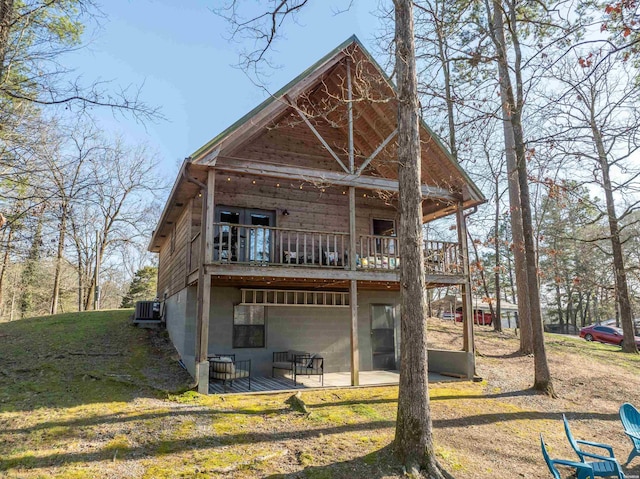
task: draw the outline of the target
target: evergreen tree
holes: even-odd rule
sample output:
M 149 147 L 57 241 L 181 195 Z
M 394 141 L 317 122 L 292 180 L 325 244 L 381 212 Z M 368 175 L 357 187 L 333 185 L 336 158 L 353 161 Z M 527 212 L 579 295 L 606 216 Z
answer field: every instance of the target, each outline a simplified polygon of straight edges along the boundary
M 128 292 L 123 298 L 121 306 L 123 308 L 130 308 L 134 306 L 136 301 L 153 299 L 156 295 L 157 283 L 157 275 L 158 269 L 154 266 L 146 266 L 136 272 L 133 279 L 130 284 Z

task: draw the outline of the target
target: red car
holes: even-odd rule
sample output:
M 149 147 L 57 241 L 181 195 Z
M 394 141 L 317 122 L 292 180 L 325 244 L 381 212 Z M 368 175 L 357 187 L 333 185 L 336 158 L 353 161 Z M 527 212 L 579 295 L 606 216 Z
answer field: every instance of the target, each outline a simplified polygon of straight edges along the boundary
M 580 330 L 580 337 L 584 338 L 587 341 L 597 341 L 603 343 L 618 345 L 622 346 L 623 338 L 623 333 L 622 329 L 616 327 L 599 325 L 590 325 L 592 326 L 585 327 Z M 635 336 L 635 341 L 637 346 L 640 347 L 640 337 Z
M 490 312 L 485 312 L 481 310 L 474 310 L 473 320 L 474 324 L 481 325 L 492 325 L 492 318 Z M 455 320 L 458 322 L 462 322 L 462 308 L 457 308 L 455 315 Z

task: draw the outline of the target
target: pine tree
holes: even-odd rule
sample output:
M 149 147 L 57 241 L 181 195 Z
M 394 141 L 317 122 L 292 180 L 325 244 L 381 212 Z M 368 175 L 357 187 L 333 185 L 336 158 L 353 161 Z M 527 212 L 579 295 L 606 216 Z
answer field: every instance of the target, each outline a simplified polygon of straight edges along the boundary
M 158 267 L 150 266 L 146 266 L 136 272 L 127 293 L 123 298 L 121 306 L 123 308 L 130 308 L 134 306 L 136 301 L 153 299 L 156 295 Z

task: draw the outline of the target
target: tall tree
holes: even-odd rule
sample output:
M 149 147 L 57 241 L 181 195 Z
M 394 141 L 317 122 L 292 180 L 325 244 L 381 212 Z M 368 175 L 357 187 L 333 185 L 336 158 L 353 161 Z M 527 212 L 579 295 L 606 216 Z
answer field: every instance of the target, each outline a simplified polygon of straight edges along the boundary
M 35 228 L 28 254 L 25 259 L 20 282 L 21 291 L 20 302 L 20 311 L 22 317 L 34 312 L 34 305 L 35 287 L 39 280 L 38 276 L 41 269 L 42 245 L 43 239 L 42 234 L 45 209 L 44 204 L 35 212 Z
M 58 227 L 57 249 L 54 261 L 54 273 L 50 312 L 55 315 L 58 309 L 65 242 L 67 237 L 70 217 L 74 207 L 80 207 L 83 199 L 82 193 L 87 189 L 95 185 L 88 176 L 86 165 L 102 147 L 95 144 L 95 133 L 86 127 L 75 127 L 68 135 L 71 145 L 67 145 L 67 151 L 62 151 L 64 147 L 58 139 L 49 137 L 47 142 L 50 151 L 46 153 L 47 170 L 52 184 L 52 203 L 55 204 Z
M 424 261 L 422 251 L 422 206 L 420 185 L 421 171 L 420 123 L 414 37 L 413 4 L 411 0 L 394 0 L 395 12 L 395 43 L 398 110 L 398 147 L 399 215 L 400 256 L 405 259 L 400 270 L 401 312 L 401 363 L 395 443 L 400 458 L 410 473 L 417 475 L 421 469 L 426 471 L 427 477 L 443 478 L 435 456 L 429 400 L 427 357 L 427 332 L 426 323 L 427 311 Z
M 92 209 L 95 221 L 90 224 L 75 225 L 84 231 L 84 248 L 94 250 L 97 257 L 96 262 L 100 267 L 107 252 L 121 245 L 131 243 L 141 236 L 146 236 L 150 220 L 153 216 L 150 212 L 151 205 L 141 208 L 140 195 L 155 195 L 165 187 L 155 175 L 156 163 L 144 147 L 130 148 L 120 140 L 110 143 L 105 143 L 99 148 L 94 147 L 99 154 L 91 163 L 93 180 L 91 201 L 94 205 Z M 88 281 L 83 308 L 88 310 L 95 293 L 96 281 L 95 275 L 84 275 Z M 85 252 L 84 257 L 92 257 L 93 252 Z M 103 167 L 104 163 L 111 165 L 108 170 Z M 97 233 L 97 244 L 90 239 L 95 238 Z
M 516 273 L 519 293 L 523 290 L 526 295 L 523 306 L 527 306 L 531 328 L 534 359 L 534 388 L 554 395 L 551 375 L 549 370 L 544 341 L 536 256 L 527 167 L 527 150 L 522 121 L 524 104 L 523 58 L 520 33 L 522 15 L 521 6 L 517 1 L 507 0 L 487 0 L 485 4 L 487 20 L 487 33 L 491 40 L 495 53 L 504 121 L 505 144 L 509 182 L 512 215 L 517 211 L 521 216 L 520 221 L 512 219 L 512 230 L 516 248 L 522 248 L 524 255 L 524 264 L 519 264 L 516 260 Z M 523 309 L 519 305 L 520 326 L 524 326 Z M 516 238 L 521 229 L 523 238 Z M 507 43 L 506 28 L 509 34 Z M 522 243 L 516 243 L 521 239 Z
M 640 202 L 631 193 L 635 192 L 640 171 L 632 157 L 640 148 L 640 115 L 637 110 L 640 94 L 634 81 L 635 71 L 617 63 L 617 59 L 610 55 L 600 60 L 596 56 L 588 60 L 581 59 L 572 63 L 568 61 L 560 62 L 554 79 L 567 87 L 567 92 L 556 103 L 554 122 L 559 135 L 554 136 L 556 141 L 566 143 L 561 147 L 581 163 L 589 160 L 597 174 L 588 179 L 603 189 L 606 209 L 601 213 L 607 218 L 615 281 L 615 290 L 622 328 L 624 332 L 623 352 L 638 353 L 634 338 L 634 330 L 623 248 L 624 221 L 640 208 Z M 618 213 L 616 205 L 623 205 L 623 213 Z

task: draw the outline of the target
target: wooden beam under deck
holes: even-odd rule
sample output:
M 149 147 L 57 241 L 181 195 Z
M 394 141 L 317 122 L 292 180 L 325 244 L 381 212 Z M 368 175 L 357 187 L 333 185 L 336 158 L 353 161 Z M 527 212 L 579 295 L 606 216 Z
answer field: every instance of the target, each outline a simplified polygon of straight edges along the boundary
M 309 268 L 295 267 L 291 268 L 277 267 L 271 268 L 255 267 L 249 272 L 246 266 L 236 266 L 236 268 L 246 268 L 242 273 L 229 274 L 226 270 L 229 265 L 212 265 L 218 267 L 214 273 L 208 266 L 207 269 L 212 278 L 212 284 L 237 287 L 245 286 L 260 287 L 305 288 L 331 290 L 329 289 L 345 290 L 349 288 L 349 279 L 343 273 L 351 273 L 344 270 L 330 270 L 340 272 L 340 277 L 328 277 L 328 275 L 316 275 L 312 278 L 308 274 Z M 388 273 L 371 271 L 367 272 L 355 271 L 355 276 L 361 290 L 399 290 L 399 280 L 389 278 Z M 463 284 L 465 280 L 462 275 L 435 275 L 427 274 L 425 280 L 428 288 L 433 288 L 459 284 Z M 198 284 L 198 271 L 190 273 L 188 280 L 188 285 Z M 283 274 L 282 269 L 294 270 Z M 366 277 L 357 273 L 368 273 Z M 328 273 L 325 269 L 322 273 Z
M 269 277 L 280 278 L 298 278 L 331 280 L 335 281 L 339 280 L 378 281 L 399 282 L 399 272 L 394 270 L 386 271 L 362 270 L 352 271 L 343 269 L 321 268 L 306 268 L 302 266 L 286 267 L 271 267 L 247 265 L 228 264 L 207 264 L 205 268 L 205 273 L 213 275 L 236 276 Z

